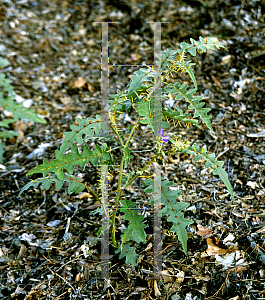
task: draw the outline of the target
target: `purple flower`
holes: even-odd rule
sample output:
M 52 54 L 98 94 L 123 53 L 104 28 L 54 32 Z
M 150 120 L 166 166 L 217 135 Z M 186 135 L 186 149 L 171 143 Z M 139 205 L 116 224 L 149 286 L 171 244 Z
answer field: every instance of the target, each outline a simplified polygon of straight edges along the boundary
M 169 138 L 169 136 L 165 136 L 164 133 L 163 129 L 160 129 L 158 132 L 158 134 L 162 136 L 162 140 L 166 143 L 168 142 Z

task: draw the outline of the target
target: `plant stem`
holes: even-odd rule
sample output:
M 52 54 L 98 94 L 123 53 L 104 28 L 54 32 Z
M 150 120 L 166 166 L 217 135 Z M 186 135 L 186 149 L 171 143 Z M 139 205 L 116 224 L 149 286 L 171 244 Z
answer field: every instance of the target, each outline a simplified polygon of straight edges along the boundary
M 135 175 L 123 188 L 124 190 L 127 187 L 139 177 L 143 174 L 143 173 L 155 160 L 155 159 L 161 155 L 161 153 L 160 152 L 156 154 L 146 165 L 141 171 L 140 173 Z M 169 150 L 164 154 L 168 154 L 175 153 L 176 151 Z M 179 152 L 181 152 L 180 150 Z
M 85 187 L 93 194 L 93 195 L 100 203 L 101 201 L 100 199 L 95 192 L 88 186 Z
M 140 114 L 137 119 L 135 124 L 134 125 L 134 126 L 131 131 L 129 136 L 126 142 L 125 147 L 128 147 L 129 142 L 138 124 L 140 120 Z
M 112 130 L 117 136 L 121 145 L 124 146 L 123 140 L 121 138 L 118 132 L 117 126 L 116 125 L 114 129 L 112 125 L 109 125 Z
M 117 195 L 115 200 L 114 209 L 112 216 L 111 223 L 111 235 L 113 244 L 116 249 L 117 247 L 117 246 L 115 234 L 115 220 L 118 206 L 121 193 L 121 185 L 123 169 L 124 161 L 124 157 L 123 155 L 121 162 L 119 172 L 118 184 Z M 132 129 L 124 147 L 125 148 L 127 147 L 132 136 L 140 120 L 140 116 L 139 115 L 134 125 L 133 129 Z
M 123 168 L 124 161 L 124 157 L 122 157 L 119 173 L 118 186 L 117 194 L 114 206 L 114 210 L 112 215 L 111 224 L 111 235 L 113 244 L 116 249 L 117 247 L 117 246 L 115 234 L 115 220 L 118 206 L 121 192 L 121 183 Z
M 123 188 L 124 190 L 127 187 L 139 177 L 140 177 L 147 168 L 154 162 L 156 158 L 160 156 L 160 153 L 159 153 L 155 155 L 146 165 L 140 172 L 140 173 L 135 175 Z

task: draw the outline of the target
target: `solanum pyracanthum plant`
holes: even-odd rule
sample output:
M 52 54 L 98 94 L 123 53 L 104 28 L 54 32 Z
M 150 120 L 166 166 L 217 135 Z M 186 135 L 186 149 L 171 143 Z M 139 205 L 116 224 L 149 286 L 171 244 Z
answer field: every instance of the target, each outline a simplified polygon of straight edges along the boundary
M 120 258 L 126 257 L 126 263 L 137 265 L 137 257 L 135 245 L 141 242 L 146 243 L 145 225 L 143 221 L 144 217 L 140 212 L 136 203 L 121 197 L 126 187 L 130 186 L 139 176 L 144 177 L 148 168 L 159 158 L 176 152 L 181 153 L 192 154 L 195 162 L 199 160 L 206 162 L 206 168 L 213 168 L 213 175 L 219 175 L 234 200 L 233 191 L 226 172 L 223 167 L 224 162 L 216 160 L 214 152 L 209 154 L 205 146 L 200 148 L 196 143 L 192 144 L 187 141 L 182 141 L 176 136 L 169 137 L 170 127 L 176 122 L 184 122 L 185 124 L 199 126 L 198 119 L 207 126 L 209 130 L 213 131 L 210 121 L 209 108 L 203 108 L 205 103 L 201 102 L 203 96 L 196 96 L 197 85 L 192 66 L 196 65 L 186 59 L 187 55 L 196 56 L 198 50 L 205 53 L 207 48 L 214 49 L 225 48 L 221 43 L 200 37 L 198 42 L 190 38 L 191 44 L 182 42 L 178 50 L 166 50 L 161 52 L 161 72 L 157 72 L 151 67 L 146 66 L 135 71 L 125 91 L 117 90 L 116 95 L 110 95 L 109 119 L 108 124 L 111 134 L 103 133 L 103 121 L 99 114 L 95 118 L 77 119 L 78 125 L 70 125 L 71 131 L 64 133 L 64 138 L 60 150 L 56 150 L 55 154 L 56 158 L 50 161 L 43 160 L 43 164 L 38 166 L 26 174 L 42 173 L 43 177 L 33 180 L 23 187 L 20 194 L 30 187 L 36 188 L 39 184 L 43 184 L 46 190 L 50 188 L 51 183 L 55 182 L 57 190 L 61 188 L 64 182 L 68 182 L 68 193 L 79 193 L 86 189 L 91 192 L 98 201 L 102 199 L 87 184 L 82 182 L 74 173 L 74 169 L 78 164 L 83 171 L 88 163 L 95 166 L 104 165 L 112 166 L 119 165 L 118 183 L 114 208 L 122 207 L 119 210 L 123 220 L 129 221 L 127 228 L 123 230 L 119 241 L 116 240 L 116 209 L 111 210 L 110 218 L 111 222 L 110 226 L 112 243 Z M 183 212 L 190 204 L 177 201 L 182 192 L 181 190 L 169 190 L 173 183 L 160 178 L 161 202 L 161 215 L 167 217 L 167 221 L 173 223 L 170 232 L 176 232 L 185 253 L 187 253 L 187 234 L 186 227 L 194 222 L 184 218 Z M 142 169 L 125 173 L 131 158 L 130 142 L 140 124 L 149 128 L 154 134 L 156 152 L 145 165 Z M 189 104 L 188 108 L 194 112 L 193 116 L 184 113 L 177 107 L 173 109 L 164 105 L 161 110 L 160 129 L 155 134 L 154 119 L 155 111 L 153 97 L 155 89 L 155 81 L 160 75 L 161 83 L 162 99 L 171 94 L 178 100 L 183 99 Z M 192 89 L 187 89 L 187 84 L 175 83 L 166 83 L 169 76 L 180 71 L 188 74 L 194 86 Z M 120 115 L 129 113 L 134 109 L 137 116 L 136 121 L 127 128 L 127 136 L 118 124 Z M 112 140 L 116 140 L 121 150 L 121 157 L 119 162 L 112 154 L 112 150 L 107 142 Z M 143 185 L 146 193 L 154 193 L 155 180 L 146 175 Z M 89 149 L 89 141 L 101 140 L 93 149 Z M 81 152 L 76 144 L 81 146 L 85 144 Z M 67 154 L 64 153 L 71 147 L 71 152 Z M 165 144 L 171 144 L 171 147 L 164 147 Z

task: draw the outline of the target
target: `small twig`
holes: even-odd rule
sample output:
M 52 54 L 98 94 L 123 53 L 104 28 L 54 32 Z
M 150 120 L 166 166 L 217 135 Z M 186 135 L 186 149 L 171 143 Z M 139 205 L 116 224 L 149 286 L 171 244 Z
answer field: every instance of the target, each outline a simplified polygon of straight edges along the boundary
M 67 291 L 65 292 L 54 299 L 54 300 L 58 300 L 59 299 L 69 291 Z
M 52 273 L 56 275 L 60 278 L 67 284 L 71 287 L 75 294 L 77 294 L 74 288 L 68 281 L 58 274 L 52 270 L 48 267 L 47 267 Z
M 71 260 L 59 267 L 59 270 L 58 268 L 57 272 L 61 269 L 66 265 L 75 261 L 80 260 L 80 258 L 76 258 L 76 259 Z
M 217 155 L 216 159 L 217 157 L 217 159 L 225 153 L 231 149 L 229 148 L 225 148 L 225 150 Z
M 22 259 L 26 250 L 26 245 L 22 244 L 21 243 L 21 247 L 16 259 L 16 261 L 18 261 Z

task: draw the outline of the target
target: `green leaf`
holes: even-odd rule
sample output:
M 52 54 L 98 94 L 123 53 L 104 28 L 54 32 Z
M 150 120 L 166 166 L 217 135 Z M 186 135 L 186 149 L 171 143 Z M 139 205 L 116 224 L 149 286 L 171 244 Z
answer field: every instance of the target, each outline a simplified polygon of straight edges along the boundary
M 146 96 L 146 93 L 147 95 L 149 88 L 152 86 L 150 85 L 141 85 L 141 86 L 134 90 L 135 91 L 129 92 L 126 94 L 125 93 L 125 97 L 136 103 L 141 100 L 140 96 Z
M 8 128 L 10 126 L 8 125 L 17 121 L 17 119 L 5 119 L 1 121 L 0 122 L 0 126 Z
M 223 161 L 219 161 L 215 158 L 215 154 L 213 153 L 207 153 L 207 149 L 206 146 L 204 147 L 200 150 L 199 146 L 195 143 L 194 145 L 184 149 L 184 150 L 181 151 L 184 153 L 190 154 L 194 154 L 194 161 L 196 162 L 201 159 L 202 159 L 207 162 L 206 163 L 206 168 L 210 168 L 209 167 L 213 168 L 213 175 L 218 175 L 227 188 L 231 196 L 233 201 L 234 201 L 233 189 L 228 178 L 228 175 L 226 171 L 222 167 L 224 163 Z
M 47 122 L 46 121 L 39 117 L 34 111 L 23 106 L 23 103 L 16 103 L 13 98 L 13 96 L 10 96 L 5 98 L 0 96 L 0 105 L 2 105 L 4 109 L 10 112 L 12 112 L 15 119 L 27 119 L 27 120 L 45 124 Z M 0 81 L 0 86 L 1 84 L 1 79 Z
M 135 76 L 134 74 L 131 78 L 131 80 L 128 86 L 129 86 L 128 91 L 127 93 L 130 94 L 138 89 L 142 87 L 144 81 L 145 82 L 152 81 L 152 77 L 156 77 L 160 76 L 160 73 L 150 69 L 152 68 L 148 68 L 146 69 L 142 68 L 139 70 L 134 72 Z
M 113 95 L 110 95 L 110 98 L 113 98 L 109 100 L 110 107 L 109 108 L 109 109 L 117 119 L 119 117 L 121 113 L 123 113 L 126 109 L 128 113 L 131 109 L 132 105 L 132 100 L 119 90 L 117 90 L 117 94 Z M 113 99 L 115 100 L 112 100 Z
M 171 61 L 174 61 L 176 58 L 178 54 L 176 50 L 168 49 L 167 49 L 161 52 L 161 67 L 164 72 L 168 66 L 169 67 L 171 64 L 170 60 Z
M 1 107 L 6 110 L 13 113 L 14 118 L 10 119 L 0 120 L 0 126 L 7 128 L 9 127 L 9 124 L 14 122 L 21 118 L 41 123 L 46 123 L 46 121 L 40 118 L 34 111 L 24 107 L 22 102 L 18 104 L 14 100 L 14 93 L 12 84 L 12 80 L 6 78 L 5 73 L 0 73 L 0 111 Z M 12 138 L 14 136 L 19 136 L 19 134 L 13 131 L 6 131 L 0 131 L 0 139 Z M 0 57 L 0 69 L 10 64 L 7 60 Z M 3 155 L 4 151 L 3 149 L 3 145 L 1 142 L 0 153 L 0 162 L 3 163 Z M 8 95 L 7 97 L 5 96 L 6 92 Z
M 6 75 L 4 73 L 0 73 L 0 86 L 1 86 L 5 89 L 3 90 L 7 92 L 11 95 L 14 96 L 13 87 L 11 84 L 12 82 L 12 80 L 6 78 Z M 2 91 L 0 95 L 0 101 L 2 98 L 6 98 L 3 95 Z M 13 97 L 12 98 L 13 100 Z
M 3 163 L 3 156 L 4 152 L 5 152 L 3 148 L 5 145 L 5 144 L 0 142 L 0 163 Z
M 64 133 L 64 139 L 62 144 L 60 148 L 59 155 L 60 156 L 68 149 L 72 146 L 73 142 L 76 142 L 80 144 L 80 145 L 83 144 L 85 138 L 87 139 L 92 138 L 96 135 L 101 133 L 101 126 L 104 126 L 104 123 L 99 115 L 96 115 L 96 119 L 91 118 L 83 119 L 77 118 L 78 125 L 70 125 L 70 127 L 72 131 Z
M 52 182 L 55 182 L 56 186 L 56 189 L 59 190 L 61 189 L 64 182 L 65 182 L 69 183 L 68 190 L 68 194 L 71 194 L 75 192 L 78 193 L 82 192 L 85 188 L 89 192 L 89 188 L 83 183 L 80 180 L 77 176 L 73 176 L 66 174 L 64 174 L 62 180 L 60 180 L 54 175 L 48 177 L 38 178 L 34 180 L 31 181 L 22 188 L 18 196 L 19 196 L 25 191 L 32 187 L 36 188 L 41 184 L 43 185 L 45 190 L 49 189 Z
M 59 180 L 62 180 L 64 175 L 63 170 L 68 170 L 69 174 L 73 174 L 74 166 L 79 165 L 83 171 L 88 162 L 90 162 L 94 165 L 98 165 L 99 158 L 105 160 L 109 158 L 109 154 L 103 149 L 102 149 L 97 145 L 95 150 L 90 151 L 86 144 L 82 153 L 80 155 L 78 150 L 77 145 L 73 144 L 71 151 L 71 154 L 65 155 L 66 156 L 61 156 L 58 150 L 55 151 L 56 159 L 49 162 L 43 159 L 43 164 L 38 166 L 34 169 L 25 175 L 30 175 L 36 173 L 42 173 L 44 177 L 49 173 L 54 172 L 57 176 Z
M 176 202 L 176 199 L 181 195 L 182 191 L 180 190 L 173 190 L 171 191 L 167 189 L 174 184 L 169 181 L 161 181 L 161 200 L 164 207 L 161 211 L 161 215 L 169 215 L 167 221 L 173 222 L 173 226 L 171 227 L 170 232 L 176 232 L 178 236 L 178 239 L 181 243 L 185 254 L 187 254 L 187 242 L 188 238 L 186 228 L 188 225 L 193 223 L 193 221 L 185 219 L 180 210 L 186 209 L 189 205 L 188 203 L 180 202 Z M 145 188 L 145 192 L 150 193 L 154 193 L 154 184 L 159 187 L 158 183 L 161 177 L 156 177 L 154 181 L 150 179 L 145 180 L 143 184 L 148 187 Z M 152 205 L 154 200 L 151 200 Z
M 185 70 L 188 74 L 192 80 L 194 84 L 196 91 L 197 89 L 197 84 L 195 76 L 193 72 L 193 69 L 191 67 L 194 65 L 196 65 L 196 63 L 192 63 L 189 61 L 183 61 L 185 62 L 181 61 L 183 62 L 175 62 L 176 65 L 183 70 Z
M 139 265 L 137 264 L 138 254 L 135 253 L 136 248 L 134 247 L 130 247 L 129 244 L 123 244 L 114 252 L 116 253 L 120 253 L 119 258 L 119 259 L 123 259 L 121 258 L 126 257 L 125 265 L 126 264 L 131 264 L 135 266 Z
M 189 114 L 185 114 L 178 108 L 175 109 L 177 110 L 174 110 L 168 107 L 166 107 L 167 109 L 168 110 L 162 109 L 163 116 L 167 118 L 167 119 L 171 119 L 188 123 L 192 124 L 198 127 L 200 127 L 196 124 L 198 124 L 198 120 L 192 119 L 187 119 L 189 116 Z
M 129 181 L 135 173 L 134 171 L 130 172 L 126 172 L 128 173 L 122 175 L 122 182 L 125 183 L 129 182 Z
M 213 132 L 213 130 L 210 121 L 211 117 L 206 114 L 212 109 L 206 108 L 201 108 L 203 107 L 205 103 L 199 101 L 204 97 L 202 96 L 198 96 L 192 97 L 192 96 L 196 91 L 196 89 L 192 89 L 187 91 L 186 92 L 187 84 L 185 84 L 179 85 L 181 84 L 177 82 L 173 84 L 173 89 L 172 87 L 171 89 L 172 85 L 168 86 L 166 90 L 171 93 L 173 94 L 177 94 L 175 98 L 177 100 L 184 98 L 186 102 L 190 103 L 189 107 L 187 108 L 195 110 L 194 117 L 195 118 L 199 116 L 204 124 Z
M 123 218 L 125 220 L 131 221 L 130 222 L 128 228 L 128 229 L 132 231 L 128 231 L 127 230 L 126 235 L 129 233 L 134 234 L 133 230 L 135 230 L 135 232 L 140 238 L 142 242 L 146 242 L 146 234 L 144 230 L 146 226 L 143 222 L 144 217 L 145 216 L 137 214 L 139 213 L 139 208 L 135 208 L 135 203 L 129 200 L 121 200 L 121 202 L 124 208 L 121 208 L 120 211 L 124 213 Z M 125 240 L 129 239 L 128 235 Z
M 204 52 L 206 52 L 206 47 L 208 47 L 213 50 L 214 50 L 216 46 L 217 49 L 222 48 L 223 48 L 227 50 L 220 42 L 214 42 L 209 38 L 205 38 L 205 39 L 200 36 L 199 39 L 199 41 L 195 41 L 194 39 L 190 38 L 191 44 L 189 44 L 185 42 L 180 43 L 180 47 L 182 48 L 176 51 L 180 54 L 184 52 L 189 52 L 192 56 L 196 56 L 196 51 L 199 49 Z
M 4 132 L 0 132 L 0 139 L 8 138 L 9 139 L 13 137 L 14 136 L 19 136 L 19 134 L 17 132 L 13 131 L 2 131 Z
M 145 124 L 154 131 L 154 108 L 153 101 L 145 101 L 147 102 L 138 103 L 136 108 L 135 109 L 139 114 L 139 115 L 143 117 L 144 118 L 140 120 L 140 123 Z M 165 129 L 169 127 L 171 125 L 167 122 L 163 121 L 161 121 L 161 125 L 162 129 Z
M 9 65 L 10 65 L 9 61 L 1 57 L 0 58 L 0 68 L 3 68 Z
M 133 157 L 135 156 L 131 155 L 132 149 L 131 151 L 128 147 L 124 147 L 123 152 L 124 162 L 124 166 L 126 169 L 129 163 L 130 159 L 131 158 L 135 158 Z
M 178 239 L 181 243 L 185 254 L 187 254 L 187 242 L 188 238 L 187 234 L 186 227 L 193 223 L 193 221 L 185 219 L 183 215 L 180 211 L 187 208 L 189 205 L 189 203 L 179 202 L 169 208 L 168 206 L 161 210 L 162 215 L 169 215 L 168 219 L 166 220 L 169 222 L 173 222 L 173 226 L 170 228 L 170 232 L 176 232 L 178 236 Z M 172 210 L 172 208 L 174 210 L 174 214 Z

